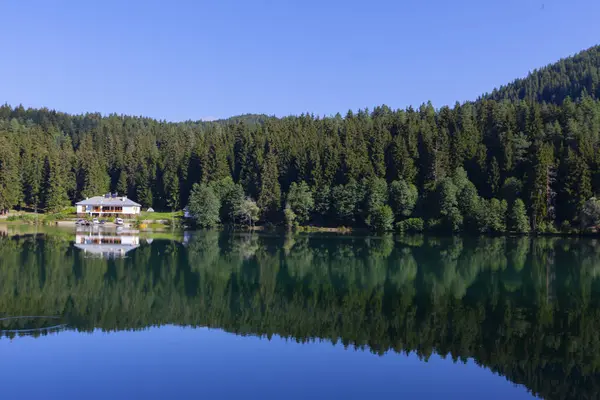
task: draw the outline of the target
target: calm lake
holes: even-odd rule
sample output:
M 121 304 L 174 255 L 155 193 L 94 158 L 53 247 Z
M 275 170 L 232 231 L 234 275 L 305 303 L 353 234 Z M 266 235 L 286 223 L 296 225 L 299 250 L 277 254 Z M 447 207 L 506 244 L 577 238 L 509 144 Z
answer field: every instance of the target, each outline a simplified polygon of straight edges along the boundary
M 251 398 L 262 399 L 371 399 L 429 398 L 485 399 L 589 399 L 598 397 L 600 380 L 600 242 L 592 239 L 540 238 L 508 238 L 362 237 L 323 235 L 230 234 L 215 231 L 155 236 L 134 231 L 74 230 L 23 230 L 6 226 L 0 229 L 0 369 L 2 398 L 123 399 Z

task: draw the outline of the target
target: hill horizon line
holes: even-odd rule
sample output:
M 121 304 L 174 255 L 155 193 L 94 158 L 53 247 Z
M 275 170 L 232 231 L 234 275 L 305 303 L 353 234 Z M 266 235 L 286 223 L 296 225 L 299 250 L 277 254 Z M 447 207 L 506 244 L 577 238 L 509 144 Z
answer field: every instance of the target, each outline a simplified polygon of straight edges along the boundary
M 281 116 L 264 112 L 251 112 L 233 115 L 226 117 L 204 116 L 197 119 L 175 120 L 170 120 L 158 118 L 150 116 L 129 114 L 116 112 L 104 113 L 97 111 L 73 112 L 59 110 L 45 106 L 36 107 L 30 106 L 26 107 L 21 103 L 14 106 L 6 101 L 1 107 L 7 107 L 14 109 L 21 107 L 25 110 L 45 110 L 59 114 L 74 116 L 99 115 L 103 118 L 113 117 L 112 116 L 154 120 L 162 123 L 175 124 L 182 124 L 189 123 L 204 124 L 230 122 L 232 120 L 250 118 L 270 118 L 283 119 L 289 117 L 296 117 L 304 115 L 310 115 L 315 116 L 320 119 L 333 118 L 339 115 L 343 116 L 349 112 L 356 112 L 373 110 L 380 107 L 386 106 L 393 110 L 410 109 L 415 109 L 423 105 L 431 104 L 437 112 L 446 107 L 452 107 L 457 104 L 461 105 L 480 101 L 484 99 L 493 99 L 494 95 L 513 86 L 526 81 L 536 75 L 552 68 L 566 61 L 576 59 L 589 52 L 595 50 L 600 50 L 600 44 L 598 44 L 561 58 L 555 61 L 529 71 L 524 77 L 518 77 L 507 83 L 483 93 L 473 100 L 455 101 L 454 104 L 446 104 L 439 106 L 435 106 L 429 101 L 418 104 L 413 104 L 402 107 L 392 107 L 385 104 L 379 104 L 356 109 L 349 109 L 345 111 L 339 111 L 333 114 L 317 114 L 309 111 Z

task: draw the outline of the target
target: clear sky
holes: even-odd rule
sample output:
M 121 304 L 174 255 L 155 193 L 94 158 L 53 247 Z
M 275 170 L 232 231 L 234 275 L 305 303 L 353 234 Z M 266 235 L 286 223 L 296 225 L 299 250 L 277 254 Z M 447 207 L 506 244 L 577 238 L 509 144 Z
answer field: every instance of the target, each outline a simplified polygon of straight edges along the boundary
M 309 112 L 322 116 L 385 104 L 397 109 L 431 100 L 436 107 L 472 99 L 531 70 L 600 43 L 600 0 L 368 0 L 238 0 L 184 1 L 122 0 L 83 1 L 79 0 L 0 0 L 1 23 L 0 102 L 29 107 L 46 107 L 72 113 L 95 112 L 140 115 L 175 121 L 258 113 L 281 116 Z

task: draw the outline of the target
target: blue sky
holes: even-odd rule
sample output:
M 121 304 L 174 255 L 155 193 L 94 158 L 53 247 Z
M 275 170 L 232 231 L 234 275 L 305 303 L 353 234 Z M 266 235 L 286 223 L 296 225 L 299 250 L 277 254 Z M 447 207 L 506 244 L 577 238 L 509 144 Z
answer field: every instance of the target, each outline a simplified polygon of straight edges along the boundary
M 425 0 L 421 1 L 377 0 L 365 1 L 311 0 L 297 1 L 253 0 L 171 1 L 135 0 L 123 1 L 3 0 L 1 10 L 2 60 L 0 64 L 0 102 L 29 107 L 46 107 L 72 113 L 95 112 L 141 115 L 174 121 L 258 113 L 281 116 L 309 112 L 322 116 L 384 104 L 400 109 L 431 100 L 436 107 L 472 99 L 531 70 L 600 43 L 600 0 Z

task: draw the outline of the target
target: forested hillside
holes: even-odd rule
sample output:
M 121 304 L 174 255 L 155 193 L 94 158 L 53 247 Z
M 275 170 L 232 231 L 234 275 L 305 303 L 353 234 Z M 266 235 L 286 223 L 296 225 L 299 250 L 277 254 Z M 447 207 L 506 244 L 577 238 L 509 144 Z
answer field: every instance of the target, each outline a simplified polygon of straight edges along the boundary
M 493 232 L 568 231 L 600 223 L 600 203 L 591 198 L 600 191 L 600 106 L 598 89 L 599 50 L 598 46 L 531 74 L 474 102 L 436 109 L 430 104 L 424 104 L 417 109 L 393 110 L 386 106 L 324 118 L 306 115 L 278 119 L 261 115 L 215 122 L 169 123 L 146 118 L 98 114 L 70 115 L 45 109 L 0 106 L 0 209 L 24 207 L 53 211 L 83 198 L 111 191 L 127 195 L 147 207 L 158 209 L 179 209 L 188 204 L 193 189 L 192 205 L 201 227 L 224 223 L 260 223 L 368 227 L 379 229 Z
M 515 101 L 522 100 L 560 104 L 568 97 L 577 98 L 588 95 L 596 99 L 600 99 L 600 46 L 596 46 L 569 58 L 563 59 L 556 63 L 532 72 L 524 79 L 518 79 L 510 84 L 493 91 L 487 98 L 495 100 L 506 100 Z

